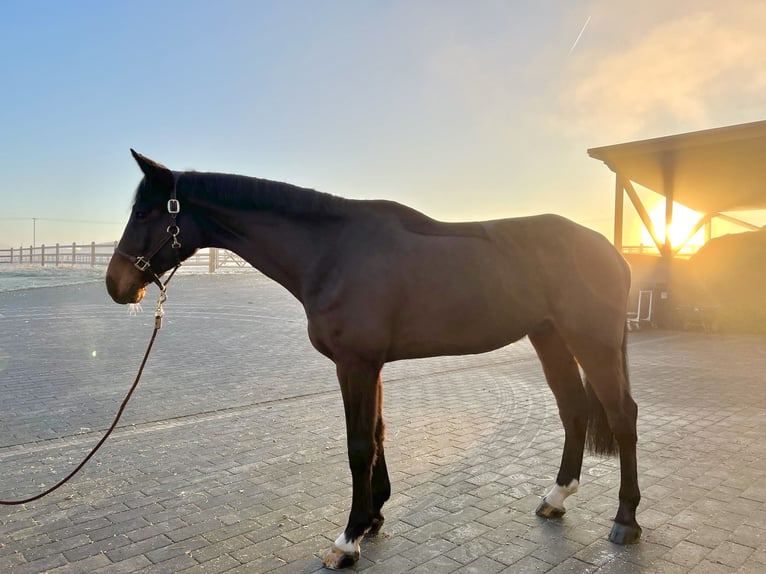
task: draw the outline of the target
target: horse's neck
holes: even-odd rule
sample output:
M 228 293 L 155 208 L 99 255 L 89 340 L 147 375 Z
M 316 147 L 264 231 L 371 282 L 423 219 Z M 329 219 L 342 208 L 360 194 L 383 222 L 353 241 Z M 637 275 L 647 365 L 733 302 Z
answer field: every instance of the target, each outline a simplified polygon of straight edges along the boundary
M 216 228 L 209 241 L 211 245 L 229 250 L 240 256 L 257 269 L 282 285 L 300 300 L 307 273 L 311 272 L 313 266 L 322 256 L 323 250 L 329 248 L 333 231 L 328 224 L 308 224 L 301 220 L 272 213 L 244 212 L 222 212 L 212 215 Z

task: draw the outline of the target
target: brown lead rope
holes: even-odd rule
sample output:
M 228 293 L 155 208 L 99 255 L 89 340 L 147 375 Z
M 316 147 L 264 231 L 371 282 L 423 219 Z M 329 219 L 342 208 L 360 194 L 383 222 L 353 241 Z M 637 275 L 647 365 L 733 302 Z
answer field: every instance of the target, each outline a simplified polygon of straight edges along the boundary
M 166 299 L 166 287 L 178 267 L 176 267 L 162 286 L 155 313 L 155 325 L 147 348 L 134 381 L 123 401 L 111 425 L 101 439 L 79 465 L 64 478 L 48 489 L 34 496 L 19 500 L 0 500 L 0 505 L 12 506 L 25 504 L 39 499 L 53 492 L 62 486 L 78 473 L 100 448 L 115 429 L 131 397 L 138 385 L 158 332 L 162 325 L 162 320 L 164 313 L 162 306 Z

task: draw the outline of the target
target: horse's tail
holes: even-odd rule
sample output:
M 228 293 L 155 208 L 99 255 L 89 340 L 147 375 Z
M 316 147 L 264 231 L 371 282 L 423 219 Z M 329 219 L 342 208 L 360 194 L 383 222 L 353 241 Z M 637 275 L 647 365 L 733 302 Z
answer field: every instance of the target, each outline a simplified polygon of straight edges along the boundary
M 585 389 L 588 402 L 589 414 L 586 438 L 586 447 L 591 454 L 603 456 L 615 456 L 618 451 L 618 446 L 608 421 L 606 413 L 602 404 L 596 395 L 586 377 L 585 382 Z M 625 382 L 628 386 L 627 391 L 629 391 L 629 383 L 627 359 L 627 327 L 624 326 L 621 352 L 622 356 L 622 365 Z

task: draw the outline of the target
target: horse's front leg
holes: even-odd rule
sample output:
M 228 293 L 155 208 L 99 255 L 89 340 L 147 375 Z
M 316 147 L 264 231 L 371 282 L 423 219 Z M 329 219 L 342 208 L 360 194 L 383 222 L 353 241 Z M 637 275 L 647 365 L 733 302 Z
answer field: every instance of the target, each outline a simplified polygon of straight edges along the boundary
M 345 530 L 337 539 L 324 559 L 324 565 L 329 568 L 336 569 L 354 564 L 360 557 L 360 542 L 365 533 L 375 526 L 375 519 L 379 514 L 380 501 L 376 510 L 373 500 L 372 476 L 378 453 L 377 437 L 382 434 L 379 430 L 381 427 L 379 402 L 380 366 L 358 361 L 350 361 L 337 364 L 337 372 L 343 397 L 347 431 L 348 458 L 352 475 L 353 488 L 352 503 L 347 526 Z

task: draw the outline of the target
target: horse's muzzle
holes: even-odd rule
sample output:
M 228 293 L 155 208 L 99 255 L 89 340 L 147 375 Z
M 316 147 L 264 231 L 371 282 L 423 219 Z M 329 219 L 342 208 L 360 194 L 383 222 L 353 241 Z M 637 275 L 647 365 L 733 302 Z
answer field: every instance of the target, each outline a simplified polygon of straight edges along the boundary
M 106 274 L 105 281 L 107 290 L 112 299 L 117 303 L 122 304 L 137 303 L 141 301 L 146 292 L 146 286 L 148 283 L 142 275 L 127 258 L 118 254 L 114 254 L 111 259 Z

